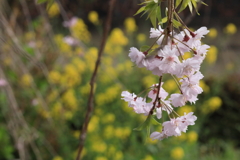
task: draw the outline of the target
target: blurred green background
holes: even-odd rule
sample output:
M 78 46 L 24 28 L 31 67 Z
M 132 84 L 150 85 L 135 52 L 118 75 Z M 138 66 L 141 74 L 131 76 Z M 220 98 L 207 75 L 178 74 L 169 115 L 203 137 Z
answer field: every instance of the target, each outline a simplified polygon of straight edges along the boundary
M 0 140 L 0 160 L 11 160 L 15 159 L 28 160 L 73 160 L 76 156 L 79 136 L 84 119 L 90 86 L 89 82 L 93 71 L 102 35 L 104 21 L 107 15 L 108 5 L 108 0 L 60 0 L 53 3 L 50 8 L 46 9 L 46 4 L 38 4 L 34 1 L 26 0 L 1 0 L 0 5 Z M 144 16 L 133 16 L 139 7 L 140 0 L 117 0 L 114 10 L 112 26 L 107 42 L 96 82 L 95 109 L 89 125 L 87 138 L 81 159 L 88 160 L 188 160 L 238 160 L 240 155 L 240 98 L 240 77 L 239 66 L 240 34 L 238 30 L 240 19 L 239 6 L 240 2 L 232 0 L 214 0 L 206 1 L 208 7 L 200 5 L 199 16 L 195 16 L 186 11 L 181 15 L 192 29 L 197 29 L 204 25 L 209 28 L 210 32 L 202 42 L 211 46 L 202 68 L 202 73 L 206 76 L 200 84 L 204 91 L 195 105 L 188 104 L 176 110 L 180 115 L 192 111 L 197 115 L 198 119 L 195 126 L 190 127 L 186 133 L 179 137 L 173 137 L 160 141 L 153 141 L 146 137 L 145 131 L 132 131 L 147 119 L 144 115 L 136 115 L 119 96 L 124 89 L 136 94 L 158 82 L 158 78 L 146 70 L 135 67 L 128 57 L 129 48 L 133 46 L 139 48 L 143 45 L 150 45 L 153 41 L 148 38 L 151 26 Z M 171 94 L 178 89 L 173 80 L 165 76 L 163 88 Z

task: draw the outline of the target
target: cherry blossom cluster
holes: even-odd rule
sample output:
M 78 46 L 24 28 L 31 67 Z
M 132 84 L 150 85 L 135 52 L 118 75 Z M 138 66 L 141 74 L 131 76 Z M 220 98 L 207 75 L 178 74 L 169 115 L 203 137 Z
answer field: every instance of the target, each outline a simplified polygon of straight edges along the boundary
M 170 136 L 177 136 L 181 135 L 181 132 L 186 132 L 189 125 L 194 125 L 197 117 L 193 115 L 193 111 L 180 117 L 174 110 L 174 107 L 179 107 L 184 106 L 187 102 L 194 103 L 198 100 L 197 95 L 203 92 L 202 88 L 199 86 L 199 82 L 203 77 L 200 71 L 200 67 L 207 53 L 209 46 L 201 43 L 201 39 L 209 32 L 206 27 L 202 27 L 194 32 L 187 29 L 185 29 L 179 33 L 171 32 L 166 35 L 166 30 L 163 30 L 159 25 L 158 29 L 151 28 L 150 33 L 150 38 L 156 38 L 156 43 L 159 47 L 155 49 L 149 49 L 146 51 L 140 51 L 134 47 L 130 48 L 129 56 L 132 62 L 134 62 L 140 68 L 144 67 L 155 75 L 160 77 L 164 74 L 168 74 L 172 75 L 181 93 L 175 93 L 170 95 L 162 88 L 163 82 L 160 81 L 161 84 L 155 84 L 151 86 L 146 98 L 140 97 L 127 91 L 123 91 L 121 95 L 124 101 L 128 102 L 129 107 L 132 107 L 137 114 L 143 114 L 147 116 L 154 115 L 159 119 L 162 117 L 162 112 L 166 111 L 170 118 L 170 121 L 165 121 L 162 125 L 162 130 L 159 132 L 153 132 L 150 137 L 153 139 L 157 139 L 161 140 Z M 184 54 L 189 52 L 193 55 L 189 58 L 185 58 Z M 150 54 L 151 50 L 154 54 Z M 177 115 L 177 119 L 174 115 Z

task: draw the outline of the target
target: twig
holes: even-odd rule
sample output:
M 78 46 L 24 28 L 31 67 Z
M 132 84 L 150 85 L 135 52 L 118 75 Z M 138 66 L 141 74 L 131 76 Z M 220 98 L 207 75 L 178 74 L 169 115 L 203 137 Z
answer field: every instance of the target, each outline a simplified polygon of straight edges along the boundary
M 107 17 L 104 30 L 103 36 L 101 42 L 97 60 L 95 64 L 95 68 L 91 78 L 90 85 L 90 92 L 87 107 L 87 112 L 85 117 L 84 122 L 79 139 L 79 143 L 78 152 L 76 159 L 76 160 L 80 160 L 81 158 L 81 153 L 84 146 L 84 143 L 87 135 L 87 131 L 88 125 L 92 115 L 94 107 L 93 101 L 94 99 L 94 85 L 96 78 L 98 69 L 100 65 L 101 57 L 103 53 L 107 38 L 110 29 L 112 18 L 112 14 L 113 10 L 116 0 L 110 0 L 109 4 L 109 8 Z

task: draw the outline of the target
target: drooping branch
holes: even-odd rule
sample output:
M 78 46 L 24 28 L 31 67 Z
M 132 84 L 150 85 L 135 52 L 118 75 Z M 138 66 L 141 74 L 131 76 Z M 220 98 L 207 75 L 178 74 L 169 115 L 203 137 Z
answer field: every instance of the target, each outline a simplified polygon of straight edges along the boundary
M 101 59 L 104 49 L 108 35 L 110 29 L 112 18 L 112 14 L 113 10 L 116 0 L 110 0 L 109 3 L 109 8 L 107 17 L 104 29 L 104 31 L 100 46 L 96 63 L 95 64 L 95 68 L 90 81 L 90 91 L 88 100 L 86 116 L 85 117 L 84 122 L 79 139 L 79 144 L 78 151 L 77 155 L 76 160 L 80 160 L 81 158 L 82 149 L 83 149 L 87 134 L 87 129 L 93 112 L 94 106 L 94 102 L 93 104 L 94 98 L 94 83 L 95 83 L 98 70 L 98 69 L 100 65 Z

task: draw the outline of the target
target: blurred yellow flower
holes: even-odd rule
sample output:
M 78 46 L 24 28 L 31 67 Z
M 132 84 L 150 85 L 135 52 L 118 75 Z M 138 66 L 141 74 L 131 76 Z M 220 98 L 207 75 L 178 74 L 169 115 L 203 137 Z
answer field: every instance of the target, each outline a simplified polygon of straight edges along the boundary
M 202 80 L 200 80 L 199 84 L 201 88 L 202 88 L 204 92 L 208 93 L 210 89 L 208 85 Z
M 177 90 L 178 88 L 176 82 L 175 83 L 174 79 L 171 79 L 167 80 L 165 83 L 164 81 L 163 88 L 168 92 L 172 92 Z
M 192 57 L 192 53 L 188 52 L 185 52 L 183 56 L 184 59 L 188 59 L 188 58 Z
M 90 11 L 88 15 L 88 20 L 95 25 L 99 24 L 98 13 L 95 11 Z
M 150 87 L 157 82 L 156 78 L 154 76 L 150 75 L 149 75 L 147 76 L 146 76 L 142 78 L 142 82 L 145 88 L 149 88 Z
M 78 84 L 81 83 L 81 79 L 82 80 L 80 75 L 76 67 L 77 66 L 75 66 L 72 64 L 67 64 L 64 68 L 64 73 L 61 77 L 61 85 L 67 87 L 73 87 Z
M 73 89 L 69 89 L 63 94 L 62 99 L 63 103 L 70 109 L 74 111 L 75 110 L 77 109 L 77 104 L 78 106 L 77 100 L 75 95 L 75 91 Z
M 21 77 L 20 81 L 21 85 L 25 87 L 27 87 L 31 86 L 31 84 L 33 80 L 31 75 L 29 74 L 25 74 Z
M 91 132 L 89 133 L 93 132 L 93 131 L 98 129 L 99 119 L 100 118 L 94 115 L 91 119 L 88 126 L 88 132 Z
M 211 64 L 215 63 L 216 59 L 217 59 L 217 55 L 218 51 L 217 47 L 212 45 L 212 47 L 211 45 L 207 53 L 206 60 L 209 64 Z
M 94 159 L 96 160 L 107 160 L 109 159 L 103 156 L 99 156 Z
M 72 36 L 73 36 L 78 39 L 86 43 L 88 43 L 90 41 L 91 35 L 89 31 L 88 30 L 87 26 L 82 19 L 78 18 L 75 24 L 70 28 L 72 32 Z
M 224 28 L 224 32 L 231 35 L 235 34 L 237 31 L 237 27 L 234 25 L 236 24 L 230 23 Z
M 189 131 L 187 134 L 187 138 L 188 142 L 193 143 L 191 142 L 196 142 L 198 138 L 198 134 L 194 131 Z
M 108 40 L 111 44 L 116 45 L 124 46 L 127 45 L 128 41 L 127 37 L 124 35 L 123 31 L 119 28 L 114 28 L 111 33 Z
M 107 149 L 107 146 L 105 142 L 100 140 L 96 141 L 93 141 L 95 142 L 91 144 L 93 145 L 91 146 L 92 150 L 100 153 L 104 153 Z
M 55 156 L 52 160 L 63 160 L 63 158 L 59 156 Z
M 61 117 L 63 115 L 60 113 L 63 113 L 63 108 L 61 103 L 59 102 L 55 102 L 57 103 L 54 103 L 53 107 L 51 109 L 51 113 L 52 117 L 57 118 Z
M 38 112 L 42 117 L 47 119 L 48 118 L 50 117 L 50 113 L 47 111 L 41 108 L 41 109 L 38 110 Z
M 178 108 L 178 112 L 180 116 L 184 115 L 185 112 L 186 114 L 190 112 L 193 112 L 193 107 L 188 105 L 184 105 L 186 106 L 181 106 L 183 107 Z
M 220 97 L 219 97 L 216 96 L 212 97 L 206 101 L 205 101 L 201 107 L 201 111 L 206 114 L 211 113 L 209 112 L 213 112 L 220 108 L 222 104 L 222 101 Z
M 137 41 L 140 43 L 142 43 L 146 41 L 146 35 L 142 33 L 139 33 L 137 36 Z
M 123 159 L 123 155 L 122 151 L 117 151 L 115 154 L 115 158 L 113 159 L 118 160 L 122 160 Z
M 145 158 L 141 159 L 144 160 L 154 160 L 154 158 L 150 155 L 146 155 Z
M 98 53 L 98 49 L 95 47 L 91 47 L 91 49 L 90 47 L 86 53 L 85 52 L 84 59 L 86 60 L 85 64 L 86 63 L 88 67 L 86 68 L 89 68 L 91 72 L 92 70 L 93 72 L 95 65 L 95 63 L 97 59 Z
M 137 30 L 137 28 L 136 23 L 134 18 L 130 17 L 129 17 L 125 19 L 124 24 L 125 28 L 128 33 L 131 33 Z
M 209 31 L 210 32 L 206 35 L 211 38 L 215 38 L 216 37 L 218 33 L 216 29 L 214 28 L 210 28 Z
M 50 82 L 56 84 L 58 84 L 60 82 L 61 74 L 57 71 L 52 70 L 51 72 L 50 70 L 48 77 Z
M 155 144 L 159 141 L 157 139 L 153 140 L 150 138 L 148 138 L 147 141 L 147 143 L 151 144 Z
M 77 130 L 73 132 L 73 136 L 77 139 L 79 139 L 79 137 L 81 133 L 79 130 Z
M 74 67 L 75 65 L 78 72 L 79 73 L 83 73 L 85 70 L 87 66 L 85 62 L 81 59 L 78 57 L 74 57 L 72 60 L 72 64 L 74 64 Z
M 114 129 L 113 125 L 108 125 L 104 128 L 103 133 L 104 133 L 104 137 L 106 137 L 108 139 L 112 138 L 113 136 L 114 138 Z
M 57 16 L 60 12 L 60 10 L 58 4 L 55 2 L 54 2 L 47 11 L 47 12 L 49 16 L 49 17 L 53 17 Z
M 71 111 L 65 111 L 63 115 L 64 117 L 64 119 L 68 120 L 72 119 L 73 115 L 73 112 Z
M 111 113 L 107 113 L 107 115 L 106 113 L 103 119 L 102 118 L 102 123 L 111 123 L 115 121 L 115 115 Z
M 175 147 L 175 148 L 171 150 L 171 154 L 170 154 L 173 159 L 178 160 L 182 159 L 184 156 L 184 150 L 180 147 Z
M 218 109 L 222 104 L 222 101 L 220 97 L 214 96 L 215 97 L 211 97 L 208 101 L 208 104 L 210 108 L 210 110 L 214 111 Z
M 174 137 L 178 140 L 176 141 L 184 141 L 188 138 L 187 137 L 186 133 L 184 133 L 182 132 L 180 136 Z

